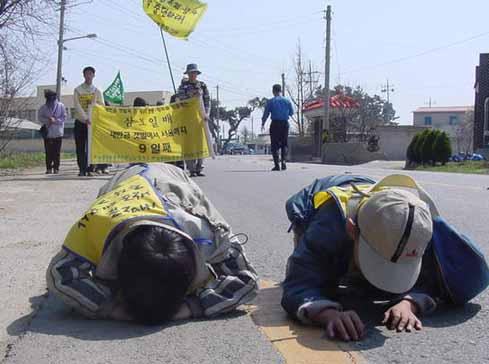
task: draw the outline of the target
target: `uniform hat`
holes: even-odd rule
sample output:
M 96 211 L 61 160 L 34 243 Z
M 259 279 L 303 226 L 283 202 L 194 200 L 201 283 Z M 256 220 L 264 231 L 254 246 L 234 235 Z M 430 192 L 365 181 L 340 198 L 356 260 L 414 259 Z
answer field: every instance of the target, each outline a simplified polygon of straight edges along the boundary
M 421 270 L 422 258 L 425 250 L 432 237 L 433 229 L 432 215 L 429 206 L 416 195 L 406 190 L 397 188 L 388 188 L 374 194 L 359 208 L 357 216 L 357 224 L 360 234 L 358 252 L 359 267 L 366 279 L 375 286 L 385 291 L 398 294 L 409 291 L 415 285 Z
M 198 68 L 198 65 L 196 64 L 188 64 L 186 67 L 186 72 L 185 70 L 184 74 L 188 74 L 192 72 L 197 72 L 198 74 L 202 74 L 201 73 Z

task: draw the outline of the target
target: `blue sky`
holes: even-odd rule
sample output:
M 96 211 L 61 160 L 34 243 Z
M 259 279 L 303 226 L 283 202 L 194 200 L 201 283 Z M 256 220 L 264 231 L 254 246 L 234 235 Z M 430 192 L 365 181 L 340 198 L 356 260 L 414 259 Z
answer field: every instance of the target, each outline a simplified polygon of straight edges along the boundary
M 331 71 L 332 85 L 342 83 L 352 86 L 360 85 L 370 93 L 380 93 L 381 86 L 388 79 L 395 86 L 391 98 L 402 124 L 411 124 L 413 109 L 426 104 L 431 96 L 436 106 L 469 105 L 473 103 L 474 69 L 480 53 L 489 52 L 489 2 L 478 0 L 468 0 L 463 3 L 439 0 L 406 2 L 381 0 L 366 1 L 329 1 L 333 9 L 333 37 Z M 316 71 L 323 72 L 325 25 L 322 12 L 328 3 L 311 0 L 293 1 L 261 0 L 236 1 L 224 0 L 209 0 L 207 12 L 188 42 L 166 37 L 177 84 L 187 63 L 197 62 L 203 72 L 203 77 L 214 94 L 217 83 L 221 88 L 221 99 L 224 105 L 230 107 L 245 104 L 247 100 L 255 96 L 269 96 L 271 85 L 280 81 L 280 73 L 285 72 L 289 81 L 293 78 L 293 59 L 300 38 L 305 61 L 311 61 Z M 128 91 L 149 90 L 172 90 L 171 83 L 164 58 L 159 29 L 144 13 L 139 0 L 96 0 L 70 9 L 67 13 L 67 37 L 96 32 L 98 40 L 84 39 L 66 43 L 63 72 L 70 88 L 82 83 L 81 70 L 85 65 L 93 65 L 97 70 L 95 82 L 102 90 L 109 85 L 119 69 Z M 54 84 L 56 70 L 56 44 L 54 40 L 45 47 L 52 47 L 53 63 L 37 83 Z

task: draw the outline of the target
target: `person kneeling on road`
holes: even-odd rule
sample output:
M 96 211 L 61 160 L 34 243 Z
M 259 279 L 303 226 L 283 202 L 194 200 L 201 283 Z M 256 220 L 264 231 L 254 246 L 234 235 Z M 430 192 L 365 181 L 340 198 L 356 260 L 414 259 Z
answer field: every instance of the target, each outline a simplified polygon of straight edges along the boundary
M 286 276 L 283 286 L 282 306 L 290 315 L 305 323 L 325 326 L 328 337 L 347 341 L 361 339 L 365 331 L 363 322 L 355 311 L 343 311 L 340 303 L 335 301 L 348 296 L 367 301 L 388 301 L 388 308 L 385 312 L 382 323 L 398 332 L 422 329 L 421 315 L 432 313 L 441 303 L 454 304 L 464 304 L 484 290 L 489 282 L 489 270 L 484 256 L 469 238 L 459 233 L 442 218 L 429 195 L 408 176 L 391 175 L 377 183 L 369 178 L 361 176 L 341 175 L 320 179 L 291 197 L 285 205 L 294 233 L 295 249 L 289 259 Z
M 99 195 L 82 217 L 72 227 L 66 238 L 61 250 L 52 260 L 47 271 L 47 283 L 49 292 L 86 317 L 94 319 L 108 319 L 134 321 L 146 324 L 159 324 L 172 320 L 214 316 L 231 311 L 255 297 L 257 290 L 257 274 L 246 258 L 239 236 L 244 234 L 233 235 L 230 227 L 195 183 L 189 179 L 181 169 L 165 163 L 155 163 L 149 165 L 136 165 L 118 173 L 101 188 Z

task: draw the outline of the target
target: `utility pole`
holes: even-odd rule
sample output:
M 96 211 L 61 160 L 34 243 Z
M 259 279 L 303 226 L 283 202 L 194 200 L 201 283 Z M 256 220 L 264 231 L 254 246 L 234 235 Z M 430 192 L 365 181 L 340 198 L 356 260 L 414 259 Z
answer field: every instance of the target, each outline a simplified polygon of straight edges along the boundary
M 382 85 L 381 92 L 387 94 L 387 102 L 390 103 L 390 92 L 394 92 L 396 90 L 392 87 L 395 86 L 390 84 L 388 78 L 387 81 L 386 85 Z
M 56 87 L 56 93 L 59 100 L 61 99 L 61 92 L 62 70 L 62 62 L 64 42 L 64 21 L 66 4 L 66 0 L 61 0 L 60 7 L 60 22 L 59 27 L 58 50 L 57 70 Z
M 325 60 L 325 69 L 324 92 L 324 116 L 322 124 L 320 129 L 319 142 L 319 156 L 323 157 L 322 156 L 323 135 L 324 131 L 329 132 L 330 124 L 329 126 L 330 106 L 330 67 L 331 45 L 331 6 L 327 5 L 326 14 L 325 18 L 326 22 L 326 37 Z
M 285 96 L 285 73 L 283 73 L 281 74 L 282 84 L 282 95 Z
M 217 98 L 216 115 L 217 133 L 217 137 L 218 141 L 217 142 L 218 150 L 220 153 L 221 147 L 221 142 L 220 123 L 220 110 L 219 91 L 219 85 L 216 85 Z

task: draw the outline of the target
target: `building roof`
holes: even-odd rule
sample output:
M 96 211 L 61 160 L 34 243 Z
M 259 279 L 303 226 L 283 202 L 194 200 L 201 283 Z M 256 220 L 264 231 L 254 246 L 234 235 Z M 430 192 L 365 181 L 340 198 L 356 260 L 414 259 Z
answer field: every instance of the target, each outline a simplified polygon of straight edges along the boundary
M 414 113 L 441 113 L 460 112 L 465 112 L 469 110 L 473 109 L 473 106 L 450 106 L 446 107 L 420 107 L 415 110 Z
M 330 108 L 359 108 L 360 106 L 358 102 L 351 97 L 340 94 L 337 94 L 330 97 Z M 322 108 L 324 107 L 324 100 L 322 97 L 321 99 L 317 99 L 310 102 L 305 103 L 303 109 L 304 112 Z

